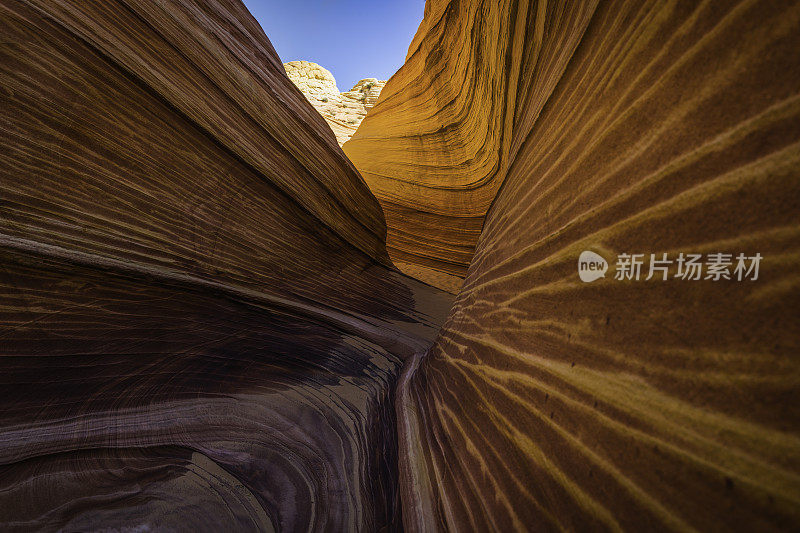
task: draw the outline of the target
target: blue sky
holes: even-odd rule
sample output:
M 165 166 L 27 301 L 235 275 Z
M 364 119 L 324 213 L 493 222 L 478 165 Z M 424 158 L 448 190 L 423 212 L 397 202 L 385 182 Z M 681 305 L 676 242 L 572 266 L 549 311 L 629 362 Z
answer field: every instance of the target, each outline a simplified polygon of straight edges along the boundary
M 283 62 L 298 60 L 314 61 L 333 73 L 340 91 L 347 91 L 360 79 L 368 77 L 387 79 L 403 64 L 408 47 L 423 17 L 424 0 L 261 0 L 242 0 L 264 30 Z

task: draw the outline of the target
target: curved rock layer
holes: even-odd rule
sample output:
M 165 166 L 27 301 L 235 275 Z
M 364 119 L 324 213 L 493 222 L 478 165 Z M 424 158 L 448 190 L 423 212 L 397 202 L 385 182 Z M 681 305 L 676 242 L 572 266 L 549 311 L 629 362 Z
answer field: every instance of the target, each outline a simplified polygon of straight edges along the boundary
M 430 2 L 408 59 L 347 148 L 386 208 L 392 260 L 455 291 L 461 275 L 467 277 L 444 328 L 436 336 L 452 298 L 393 269 L 384 242 L 387 228 L 378 204 L 320 116 L 287 77 L 271 45 L 241 4 L 232 0 L 98 1 L 0 0 L 0 447 L 0 530 L 372 531 L 377 530 L 792 530 L 800 528 L 800 315 L 800 70 L 800 7 L 794 2 L 545 2 L 458 0 Z M 617 280 L 613 274 L 618 254 L 716 253 L 762 255 L 758 280 L 699 280 L 661 279 Z M 612 263 L 606 277 L 586 284 L 577 277 L 578 256 L 591 249 Z
M 614 2 L 590 3 L 464 2 L 431 2 L 405 68 L 387 84 L 383 98 L 346 148 L 386 205 L 390 236 L 409 235 L 408 255 L 418 257 L 441 242 L 458 242 L 465 261 L 469 250 L 456 227 L 420 240 L 431 220 L 444 226 L 458 215 L 477 222 L 502 177 L 504 182 L 490 209 L 463 288 L 435 346 L 426 357 L 416 359 L 401 379 L 398 403 L 404 524 L 410 530 L 792 530 L 800 527 L 800 314 L 800 55 L 800 6 L 795 2 Z M 687 280 L 663 278 L 615 280 L 615 260 L 622 252 L 677 256 L 681 253 L 762 255 L 758 280 Z M 578 256 L 591 249 L 611 262 L 607 277 L 587 284 L 578 280 Z M 457 37 L 509 43 L 500 55 L 487 42 L 456 58 L 446 44 Z M 474 117 L 462 114 L 485 88 L 479 79 L 508 96 L 473 105 Z M 404 226 L 395 217 L 428 193 L 435 198 Z M 403 112 L 407 118 L 380 140 L 375 131 Z M 366 164 L 365 150 L 383 146 L 383 158 Z M 467 80 L 459 94 L 446 82 L 429 82 L 450 78 Z M 489 101 L 507 111 L 499 123 Z M 471 145 L 462 144 L 468 130 L 478 136 Z M 499 146 L 499 160 L 490 163 L 486 156 Z
M 1 1 L 0 10 L 0 324 L 0 530 L 86 530 L 375 530 L 399 524 L 393 399 L 396 376 L 403 359 L 428 348 L 452 299 L 391 269 L 384 243 L 385 225 L 379 204 L 342 153 L 326 124 L 287 77 L 271 45 L 243 6 L 235 1 Z
M 519 99 L 526 90 L 539 92 L 542 103 L 559 78 L 593 9 L 592 2 L 575 2 L 548 9 L 509 1 L 490 2 L 438 1 L 427 2 L 424 19 L 411 45 L 405 63 L 383 88 L 381 99 L 343 149 L 382 204 L 388 225 L 387 247 L 393 260 L 402 271 L 455 294 L 459 290 L 474 251 L 488 209 L 506 175 Z M 545 44 L 543 27 L 528 26 L 528 10 L 554 11 L 568 26 L 556 29 Z M 536 114 L 538 110 L 524 106 L 522 112 Z M 546 57 L 546 63 L 538 64 L 537 59 Z

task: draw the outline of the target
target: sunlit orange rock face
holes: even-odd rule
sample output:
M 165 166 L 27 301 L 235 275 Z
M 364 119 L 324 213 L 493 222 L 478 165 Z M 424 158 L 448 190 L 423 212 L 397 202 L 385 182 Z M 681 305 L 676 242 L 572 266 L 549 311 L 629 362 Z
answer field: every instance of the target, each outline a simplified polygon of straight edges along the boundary
M 403 359 L 430 346 L 451 299 L 392 270 L 384 245 L 385 224 L 379 205 L 341 151 L 328 126 L 285 75 L 279 59 L 260 28 L 239 2 L 217 1 L 103 2 L 0 1 L 0 327 L 0 530 L 131 531 L 376 530 L 398 522 L 393 387 Z
M 451 256 L 461 270 L 469 262 L 465 283 L 435 347 L 402 377 L 398 403 L 404 525 L 410 530 L 789 530 L 800 525 L 800 310 L 800 68 L 800 4 L 775 2 L 657 2 L 547 3 L 430 2 L 407 64 L 387 85 L 380 101 L 346 149 L 384 205 L 395 255 L 439 267 Z M 615 258 L 622 253 L 668 254 L 674 259 L 679 253 L 763 255 L 757 281 L 676 280 L 674 263 L 668 279 L 615 280 Z M 578 256 L 591 249 L 612 262 L 610 274 L 589 284 L 578 280 Z
M 392 258 L 402 271 L 454 293 L 458 291 L 474 253 L 486 213 L 506 175 L 512 155 L 515 126 L 527 114 L 536 114 L 562 73 L 592 11 L 592 3 L 572 2 L 557 8 L 505 2 L 468 2 L 428 1 L 424 19 L 408 51 L 407 61 L 386 85 L 376 106 L 372 109 L 350 141 L 342 147 L 382 204 L 388 225 L 387 247 Z M 543 43 L 544 21 L 570 23 L 570 27 L 546 30 L 556 33 Z M 541 12 L 539 27 L 527 26 L 538 8 Z M 528 92 L 537 94 L 532 102 L 522 102 Z M 546 58 L 547 63 L 537 64 L 537 58 Z

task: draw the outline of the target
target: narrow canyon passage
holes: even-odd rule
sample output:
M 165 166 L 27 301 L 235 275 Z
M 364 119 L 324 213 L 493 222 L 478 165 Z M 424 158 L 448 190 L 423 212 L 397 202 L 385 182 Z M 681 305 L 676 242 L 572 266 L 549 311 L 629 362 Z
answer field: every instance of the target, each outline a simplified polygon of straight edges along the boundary
M 340 105 L 366 115 L 356 130 L 344 119 L 338 137 L 291 80 L 268 38 L 239 0 L 0 0 L 0 531 L 341 531 L 790 530 L 800 528 L 800 275 L 800 6 L 795 2 L 524 1 L 429 0 L 404 64 L 367 106 Z M 696 279 L 683 275 L 685 256 L 720 257 Z M 587 252 L 599 272 L 581 271 Z

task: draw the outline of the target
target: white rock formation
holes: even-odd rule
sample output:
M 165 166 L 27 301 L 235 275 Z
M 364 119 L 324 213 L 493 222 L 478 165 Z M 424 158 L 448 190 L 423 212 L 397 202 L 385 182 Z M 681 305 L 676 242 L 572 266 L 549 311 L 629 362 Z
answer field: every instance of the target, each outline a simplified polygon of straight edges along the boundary
M 292 61 L 284 64 L 287 75 L 325 119 L 333 131 L 340 145 L 349 140 L 371 107 L 375 104 L 386 81 L 373 78 L 366 78 L 359 81 L 353 88 L 346 92 L 339 92 L 334 76 L 326 69 L 315 63 L 306 61 Z

